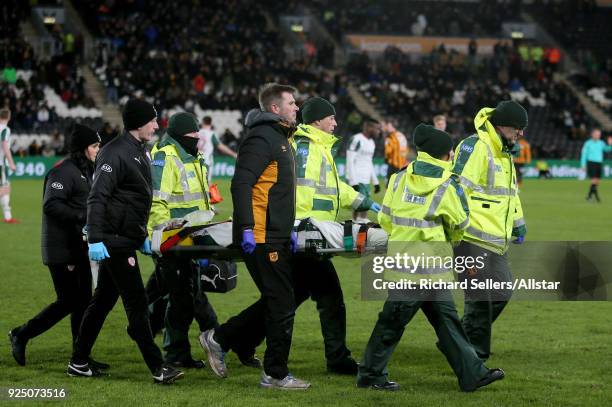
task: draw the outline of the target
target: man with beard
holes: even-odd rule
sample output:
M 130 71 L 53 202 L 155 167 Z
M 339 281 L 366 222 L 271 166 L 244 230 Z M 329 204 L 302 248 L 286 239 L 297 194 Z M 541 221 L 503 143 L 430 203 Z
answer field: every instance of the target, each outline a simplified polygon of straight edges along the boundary
M 235 174 L 232 181 L 234 243 L 242 247 L 246 266 L 261 294 L 261 298 L 240 314 L 214 330 L 207 331 L 200 336 L 200 342 L 207 352 L 211 369 L 220 377 L 227 376 L 224 355 L 231 347 L 230 342 L 244 335 L 249 335 L 261 325 L 259 315 L 264 315 L 267 346 L 264 357 L 264 366 L 260 383 L 260 387 L 296 390 L 306 390 L 310 384 L 292 376 L 288 369 L 288 358 L 291 344 L 295 307 L 294 281 L 289 261 L 291 254 L 297 247 L 297 235 L 292 231 L 295 218 L 295 195 L 296 181 L 294 153 L 289 139 L 295 131 L 297 106 L 293 95 L 297 90 L 290 86 L 271 83 L 263 86 L 259 94 L 260 109 L 251 110 L 247 115 L 246 122 L 248 133 L 239 148 Z

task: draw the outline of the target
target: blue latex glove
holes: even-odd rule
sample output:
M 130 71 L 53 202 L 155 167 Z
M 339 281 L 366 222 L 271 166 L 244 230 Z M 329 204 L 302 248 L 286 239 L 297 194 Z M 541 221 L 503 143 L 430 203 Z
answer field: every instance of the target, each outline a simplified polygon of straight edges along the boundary
M 202 268 L 208 267 L 209 264 L 209 260 L 207 259 L 198 259 L 197 261 L 199 266 Z
M 522 244 L 525 240 L 525 236 L 519 236 L 513 241 L 512 242 L 512 243 L 517 244 Z
M 146 255 L 151 255 L 152 253 L 151 246 L 151 242 L 149 238 L 147 237 L 144 242 L 141 248 L 140 249 L 141 253 L 145 254 Z
M 244 252 L 248 254 L 252 254 L 254 252 L 256 245 L 253 230 L 249 229 L 247 229 L 243 231 L 242 236 L 242 241 L 241 246 Z
M 291 236 L 290 245 L 291 253 L 295 254 L 297 251 L 298 245 L 298 241 L 297 232 L 293 231 L 291 232 Z
M 105 246 L 101 241 L 97 243 L 89 243 L 88 245 L 89 249 L 88 253 L 90 260 L 95 261 L 101 261 L 106 258 L 111 258 Z
M 380 212 L 381 211 L 381 207 L 379 203 L 373 202 L 370 208 L 369 209 L 376 213 Z

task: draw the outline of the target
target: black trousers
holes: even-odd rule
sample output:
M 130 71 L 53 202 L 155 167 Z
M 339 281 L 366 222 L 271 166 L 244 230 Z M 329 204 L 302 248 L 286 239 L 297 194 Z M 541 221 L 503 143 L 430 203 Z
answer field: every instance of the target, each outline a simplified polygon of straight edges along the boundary
M 73 353 L 72 360 L 77 363 L 85 363 L 88 359 L 92 348 L 101 330 L 108 313 L 112 310 L 120 295 L 121 296 L 128 321 L 128 334 L 136 342 L 147 365 L 152 373 L 162 366 L 163 362 L 161 352 L 154 342 L 148 318 L 148 303 L 137 260 L 136 252 L 132 250 L 109 249 L 110 258 L 101 261 L 98 278 L 98 284 L 91 300 L 85 312 Z
M 15 333 L 21 340 L 29 340 L 45 332 L 67 316 L 71 315 L 72 344 L 76 341 L 83 315 L 91 297 L 92 286 L 90 264 L 86 256 L 73 264 L 56 264 L 48 265 L 57 297 L 55 301 L 46 307 L 26 323 L 17 329 Z
M 296 308 L 310 298 L 315 301 L 319 314 L 322 333 L 324 339 L 325 353 L 328 366 L 334 366 L 352 355 L 346 344 L 346 309 L 343 299 L 343 294 L 338 276 L 331 260 L 311 257 L 292 256 L 290 262 L 293 274 L 295 302 Z M 264 315 L 260 311 L 260 304 L 256 303 L 216 329 L 215 337 L 225 350 L 231 348 L 254 349 L 261 344 L 266 337 Z
M 217 328 L 215 332 L 215 338 L 225 350 L 239 346 L 240 341 L 253 342 L 254 337 L 258 339 L 263 325 L 267 345 L 264 357 L 264 370 L 266 374 L 278 379 L 286 377 L 288 373 L 288 358 L 291 345 L 293 325 L 295 312 L 295 297 L 293 287 L 293 278 L 289 260 L 291 255 L 288 244 L 258 244 L 252 255 L 244 254 L 245 263 L 250 274 L 261 293 L 261 298 L 249 307 Z
M 165 329 L 163 346 L 166 353 L 165 358 L 167 362 L 184 362 L 192 359 L 188 334 L 190 326 L 195 316 L 201 331 L 205 331 L 214 328 L 218 325 L 216 314 L 205 293 L 200 293 L 195 286 L 194 277 L 194 271 L 190 259 L 177 259 L 169 257 L 155 259 L 156 269 L 154 275 L 160 289 L 168 293 L 167 307 L 164 311 L 165 316 L 164 321 Z M 147 288 L 149 288 L 150 278 Z
M 325 350 L 325 355 L 328 366 L 332 366 L 351 356 L 351 352 L 346 345 L 346 308 L 343 298 L 343 294 L 337 273 L 330 259 L 324 258 L 294 256 L 291 263 L 294 275 L 294 285 L 296 308 L 310 298 L 315 301 L 319 315 Z
M 469 289 L 465 291 L 464 304 L 464 314 L 462 320 L 462 324 L 469 339 L 479 357 L 484 360 L 488 359 L 491 351 L 492 331 L 492 326 L 507 305 L 512 295 L 512 290 L 473 290 Z M 473 278 L 483 281 L 488 280 L 496 282 L 511 282 L 513 279 L 508 261 L 507 254 L 501 255 L 464 241 L 454 248 L 454 256 L 475 257 L 483 256 L 484 267 L 480 270 L 475 270 L 474 274 L 464 273 L 459 274 L 459 280 L 469 280 Z

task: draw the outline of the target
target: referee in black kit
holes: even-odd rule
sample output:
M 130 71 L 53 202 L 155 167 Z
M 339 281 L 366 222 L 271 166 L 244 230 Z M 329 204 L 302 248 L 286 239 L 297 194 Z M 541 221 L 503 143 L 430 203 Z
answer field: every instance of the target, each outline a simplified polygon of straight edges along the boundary
M 128 319 L 128 334 L 137 344 L 156 383 L 171 383 L 184 374 L 170 366 L 164 366 L 160 349 L 154 342 L 148 318 L 147 300 L 137 260 L 136 248 L 145 254 L 151 254 L 150 243 L 147 236 L 147 224 L 152 198 L 150 162 L 145 145 L 152 137 L 158 127 L 156 111 L 152 105 L 144 101 L 134 99 L 128 101 L 123 112 L 124 132 L 103 147 L 97 158 L 93 184 L 88 200 L 87 222 L 88 230 L 89 256 L 91 260 L 100 261 L 100 267 L 97 286 L 83 319 L 67 373 L 72 376 L 98 376 L 102 373 L 88 362 L 91 350 L 108 314 L 121 296 Z

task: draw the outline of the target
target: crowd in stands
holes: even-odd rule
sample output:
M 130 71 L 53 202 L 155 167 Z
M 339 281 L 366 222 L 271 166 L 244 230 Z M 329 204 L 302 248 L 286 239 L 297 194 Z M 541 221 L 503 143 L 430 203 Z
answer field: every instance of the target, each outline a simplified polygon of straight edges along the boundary
M 553 35 L 587 72 L 593 81 L 609 83 L 612 72 L 612 56 L 609 51 L 609 44 L 612 37 L 612 9 L 604 7 L 598 7 L 596 0 L 566 0 L 545 2 L 537 1 L 529 10 L 547 30 Z
M 273 81 L 290 83 L 298 87 L 298 102 L 314 94 L 329 98 L 337 107 L 339 127 L 336 133 L 346 136 L 358 132 L 363 118 L 348 95 L 347 88 L 351 81 L 358 85 L 364 94 L 386 114 L 399 118 L 401 128 L 408 134 L 416 122 L 429 121 L 436 114 L 446 114 L 450 133 L 459 138 L 473 132 L 473 116 L 481 106 L 493 106 L 500 100 L 512 97 L 535 109 L 547 106 L 546 120 L 569 140 L 581 140 L 587 136 L 590 120 L 582 107 L 564 85 L 552 80 L 562 58 L 560 50 L 527 43 L 498 42 L 491 56 L 477 55 L 477 43 L 472 41 L 465 55 L 441 46 L 421 57 L 405 54 L 395 48 L 388 48 L 380 59 L 372 60 L 365 54 L 354 54 L 346 69 L 329 73 L 334 48 L 329 44 L 316 44 L 304 34 L 304 53 L 291 60 L 282 34 L 270 23 L 278 14 L 306 7 L 316 10 L 332 33 L 366 32 L 448 36 L 459 35 L 484 36 L 499 35 L 502 21 L 517 20 L 523 7 L 521 1 L 501 0 L 470 3 L 385 0 L 379 3 L 360 0 L 328 2 L 315 0 L 305 2 L 262 0 L 256 8 L 247 0 L 194 0 L 170 4 L 161 0 L 73 0 L 74 5 L 98 41 L 92 67 L 106 86 L 108 102 L 122 104 L 130 97 L 143 97 L 156 105 L 163 131 L 170 112 L 178 108 L 193 112 L 204 109 L 236 109 L 245 112 L 257 105 L 257 90 L 262 83 Z M 0 86 L 0 101 L 13 111 L 13 127 L 16 131 L 48 133 L 58 128 L 62 131 L 68 126 L 45 101 L 44 90 L 48 85 L 70 106 L 93 106 L 93 101 L 85 95 L 81 70 L 81 39 L 57 26 L 51 29 L 58 41 L 63 41 L 63 54 L 41 62 L 19 34 L 19 22 L 0 28 L 12 35 L 11 41 L 1 41 L 0 63 L 3 68 Z M 11 0 L 12 7 L 0 6 L 3 20 L 18 20 L 26 17 L 30 10 L 20 2 Z M 228 132 L 221 135 L 226 144 L 235 144 L 241 135 Z M 118 130 L 105 126 L 101 131 L 114 132 Z M 572 4 L 591 2 L 571 0 Z M 536 3 L 530 10 L 539 10 Z M 28 75 L 16 75 L 25 70 Z
M 473 133 L 473 117 L 482 106 L 495 106 L 500 100 L 512 98 L 520 100 L 527 108 L 548 106 L 551 114 L 549 120 L 559 134 L 565 134 L 571 141 L 586 138 L 590 122 L 581 105 L 565 85 L 553 81 L 553 74 L 556 68 L 544 56 L 544 51 L 526 52 L 523 45 L 501 42 L 495 45 L 493 55 L 486 57 L 475 57 L 448 50 L 442 45 L 421 58 L 402 53 L 398 48 L 389 47 L 380 59 L 372 60 L 365 54 L 355 54 L 349 64 L 348 71 L 354 73 L 353 80 L 359 84 L 364 95 L 384 112 L 399 119 L 402 127 L 409 132 L 418 122 L 431 122 L 434 115 L 443 114 L 447 115 L 448 130 L 457 140 Z M 530 51 L 538 47 L 525 48 Z
M 106 1 L 76 1 L 84 19 L 90 27 L 94 27 L 100 39 L 93 67 L 107 87 L 107 100 L 123 102 L 130 96 L 141 95 L 154 103 L 160 112 L 180 106 L 190 111 L 197 104 L 203 109 L 237 109 L 245 111 L 257 105 L 257 91 L 263 82 L 277 81 L 295 84 L 302 94 L 317 93 L 327 95 L 333 92 L 337 80 L 323 72 L 315 56 L 306 54 L 300 59 L 290 61 L 285 54 L 283 37 L 274 29 L 268 28 L 267 17 L 263 12 L 270 1 L 264 1 L 255 8 L 251 2 L 236 0 L 207 2 L 206 7 L 199 6 L 194 2 L 167 3 L 161 0 L 145 2 L 115 1 L 110 7 Z
M 50 87 L 69 108 L 80 106 L 91 109 L 95 105 L 92 99 L 86 95 L 84 88 L 84 79 L 79 65 L 77 47 L 66 47 L 64 52 L 47 60 L 41 60 L 35 54 L 30 44 L 26 42 L 20 32 L 20 25 L 30 12 L 28 2 L 10 0 L 0 5 L 1 20 L 0 25 L 3 35 L 0 41 L 0 104 L 11 109 L 13 118 L 11 125 L 14 132 L 47 132 L 59 128 L 63 130 L 65 124 L 54 107 L 49 105 L 45 96 L 45 88 Z
M 337 0 L 332 2 L 324 1 L 305 2 L 314 3 L 311 7 L 319 12 L 322 20 L 330 32 L 338 38 L 347 33 L 376 34 L 397 34 L 421 36 L 500 36 L 502 23 L 507 20 L 520 21 L 521 0 L 494 0 L 480 1 L 475 4 L 449 1 L 421 1 L 385 0 L 373 2 L 366 0 Z
M 612 55 L 610 51 L 610 38 L 612 38 L 612 9 L 604 7 L 599 7 L 596 0 L 566 0 L 544 4 L 538 2 L 531 8 L 531 12 L 546 29 L 557 38 L 574 59 L 583 69 L 583 73 L 575 73 L 571 76 L 575 84 L 589 95 L 607 114 L 612 115 Z

